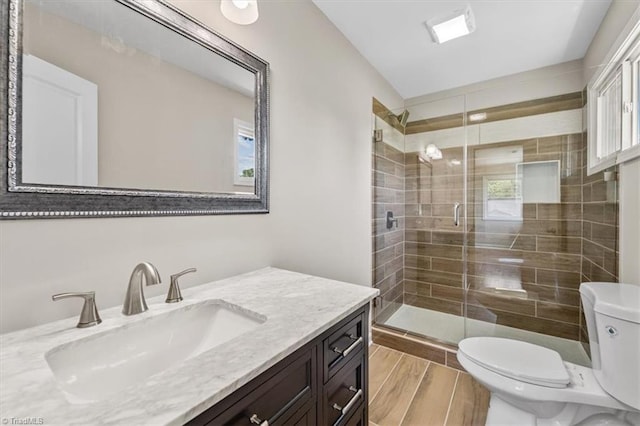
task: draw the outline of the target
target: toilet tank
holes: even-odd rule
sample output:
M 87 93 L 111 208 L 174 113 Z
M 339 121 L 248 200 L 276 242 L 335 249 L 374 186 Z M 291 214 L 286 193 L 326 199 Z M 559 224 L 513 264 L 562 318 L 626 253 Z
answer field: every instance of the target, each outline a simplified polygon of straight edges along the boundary
M 591 350 L 594 375 L 604 390 L 618 400 L 636 409 L 640 408 L 640 286 L 619 283 L 606 283 L 595 282 L 581 284 L 580 288 L 587 324 Z

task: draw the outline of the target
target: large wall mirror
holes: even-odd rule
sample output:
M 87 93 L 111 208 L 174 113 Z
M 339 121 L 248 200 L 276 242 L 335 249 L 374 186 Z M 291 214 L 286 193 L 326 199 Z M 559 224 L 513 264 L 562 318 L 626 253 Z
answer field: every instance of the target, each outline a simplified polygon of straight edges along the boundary
M 164 2 L 159 0 L 10 0 L 2 2 L 2 160 L 0 194 L 0 218 L 23 218 L 258 213 L 268 212 L 268 63 Z

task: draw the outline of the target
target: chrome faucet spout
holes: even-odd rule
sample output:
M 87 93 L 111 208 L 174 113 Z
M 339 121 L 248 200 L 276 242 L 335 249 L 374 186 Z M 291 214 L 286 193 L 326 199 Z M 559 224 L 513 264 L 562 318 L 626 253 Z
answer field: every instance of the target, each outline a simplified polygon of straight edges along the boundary
M 125 298 L 122 313 L 125 315 L 133 315 L 141 313 L 148 310 L 143 290 L 143 281 L 147 286 L 161 283 L 160 275 L 155 267 L 150 262 L 142 262 L 135 267 L 132 273 Z

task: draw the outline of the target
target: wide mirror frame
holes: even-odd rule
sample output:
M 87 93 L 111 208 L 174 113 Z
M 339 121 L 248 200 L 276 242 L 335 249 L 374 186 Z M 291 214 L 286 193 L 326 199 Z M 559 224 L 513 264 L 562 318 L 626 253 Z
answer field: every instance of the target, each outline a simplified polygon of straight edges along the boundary
M 21 179 L 21 168 L 22 20 L 23 0 L 9 0 L 1 2 L 0 9 L 2 35 L 0 64 L 2 71 L 0 82 L 2 102 L 0 110 L 0 159 L 0 219 L 159 216 L 268 213 L 268 166 L 269 118 L 268 63 L 247 50 L 218 34 L 179 10 L 161 0 L 113 0 L 181 35 L 249 71 L 255 74 L 255 136 L 256 140 L 255 165 L 255 193 L 211 193 L 158 191 L 70 186 L 24 184 Z

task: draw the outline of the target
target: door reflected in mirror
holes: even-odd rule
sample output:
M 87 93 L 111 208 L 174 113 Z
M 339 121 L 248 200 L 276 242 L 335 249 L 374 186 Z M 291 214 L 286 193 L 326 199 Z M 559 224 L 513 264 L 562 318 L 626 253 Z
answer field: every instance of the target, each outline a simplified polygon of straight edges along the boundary
M 44 1 L 28 0 L 24 2 L 23 31 L 22 183 L 26 184 L 209 193 L 255 193 L 256 147 L 255 137 L 256 85 L 255 74 L 205 47 L 115 1 Z

